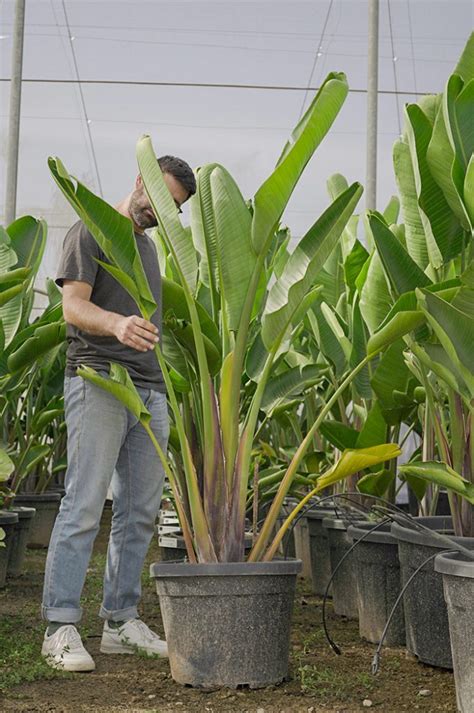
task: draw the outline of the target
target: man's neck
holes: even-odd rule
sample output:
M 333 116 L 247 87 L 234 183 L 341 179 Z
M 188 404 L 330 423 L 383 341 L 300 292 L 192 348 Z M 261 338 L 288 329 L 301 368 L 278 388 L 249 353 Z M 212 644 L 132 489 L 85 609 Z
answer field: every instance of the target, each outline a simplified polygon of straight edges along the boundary
M 129 194 L 116 205 L 115 209 L 130 220 L 131 220 L 133 226 L 134 232 L 141 235 L 145 234 L 144 230 L 135 224 L 130 214 L 129 209 L 131 194 Z

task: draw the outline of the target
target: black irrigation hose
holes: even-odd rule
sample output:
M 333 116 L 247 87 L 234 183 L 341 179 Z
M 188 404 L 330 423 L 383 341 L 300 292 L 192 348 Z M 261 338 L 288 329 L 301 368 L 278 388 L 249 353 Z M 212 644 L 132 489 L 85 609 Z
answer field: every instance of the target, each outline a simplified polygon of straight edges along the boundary
M 337 655 L 343 654 L 340 648 L 331 637 L 327 628 L 326 615 L 326 604 L 331 584 L 336 574 L 347 558 L 361 541 L 365 540 L 369 535 L 388 523 L 390 522 L 390 518 L 385 518 L 385 519 L 377 523 L 370 529 L 362 535 L 359 539 L 355 540 L 351 546 L 342 557 L 333 571 L 327 584 L 323 599 L 322 612 L 322 622 L 325 635 L 330 646 Z
M 373 658 L 371 667 L 373 675 L 377 674 L 380 668 L 381 650 L 389 627 L 395 612 L 407 588 L 418 573 L 427 563 L 443 552 L 458 551 L 455 549 L 451 549 L 447 550 L 441 550 L 429 556 L 412 574 L 409 578 L 400 592 L 391 611 L 382 633 L 381 639 L 378 645 Z

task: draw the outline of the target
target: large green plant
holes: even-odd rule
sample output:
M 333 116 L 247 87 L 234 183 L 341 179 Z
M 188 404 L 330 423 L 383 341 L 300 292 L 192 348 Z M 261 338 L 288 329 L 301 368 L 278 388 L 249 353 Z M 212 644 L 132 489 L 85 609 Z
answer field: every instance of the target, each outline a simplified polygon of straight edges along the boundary
M 361 195 L 362 187 L 356 183 L 339 192 L 283 265 L 275 259 L 273 272 L 268 269 L 280 218 L 304 168 L 338 114 L 348 90 L 344 75 L 330 74 L 285 147 L 273 173 L 258 190 L 249 209 L 233 179 L 223 167 L 212 164 L 197 171 L 198 192 L 192 200 L 192 233 L 182 228 L 173 200 L 164 182 L 149 137 L 142 137 L 136 150 L 142 179 L 158 221 L 159 248 L 167 263 L 164 291 L 165 334 L 155 350 L 166 382 L 177 442 L 181 451 L 179 467 L 175 469 L 159 451 L 173 490 L 191 561 L 242 560 L 244 552 L 244 531 L 253 444 L 265 392 L 276 361 L 288 350 L 293 336 L 320 289 L 314 284 L 319 271 L 339 241 Z M 143 271 L 130 222 L 72 178 L 58 159 L 50 159 L 50 168 L 57 183 L 98 242 L 108 261 L 101 263 L 133 297 L 141 314 L 148 319 L 156 308 Z M 287 467 L 249 559 L 271 558 L 273 552 L 269 542 L 281 505 L 324 417 L 369 359 L 366 355 L 336 389 L 309 428 Z M 84 368 L 80 373 L 133 406 L 145 427 L 148 418 L 124 372 L 115 365 L 108 380 Z M 243 382 L 250 338 L 261 327 L 257 345 L 256 388 L 242 409 Z M 397 446 L 382 443 L 375 452 L 358 451 L 344 455 L 359 470 L 378 462 L 386 461 L 400 453 Z M 352 472 L 350 466 L 317 479 L 315 492 Z
M 56 471 L 65 467 L 65 437 L 62 396 L 65 331 L 59 292 L 52 282 L 48 281 L 49 304 L 39 317 L 33 319 L 34 281 L 39 268 L 45 247 L 47 230 L 44 221 L 26 215 L 13 222 L 6 230 L 0 228 L 0 307 L 0 339 L 2 348 L 0 354 L 0 441 L 8 451 L 14 467 L 9 477 L 9 498 L 26 484 L 30 490 L 44 491 Z

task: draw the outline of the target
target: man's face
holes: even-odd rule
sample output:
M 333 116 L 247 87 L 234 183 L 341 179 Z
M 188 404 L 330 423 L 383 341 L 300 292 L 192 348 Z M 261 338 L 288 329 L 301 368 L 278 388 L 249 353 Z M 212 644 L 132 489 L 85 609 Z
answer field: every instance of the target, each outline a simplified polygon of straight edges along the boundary
M 146 230 L 157 225 L 157 221 L 152 208 L 145 191 L 141 176 L 138 176 L 136 181 L 135 188 L 131 196 L 129 208 L 130 215 L 134 223 L 142 230 Z M 178 208 L 188 199 L 189 195 L 187 191 L 177 179 L 172 175 L 168 173 L 163 173 L 164 180 Z

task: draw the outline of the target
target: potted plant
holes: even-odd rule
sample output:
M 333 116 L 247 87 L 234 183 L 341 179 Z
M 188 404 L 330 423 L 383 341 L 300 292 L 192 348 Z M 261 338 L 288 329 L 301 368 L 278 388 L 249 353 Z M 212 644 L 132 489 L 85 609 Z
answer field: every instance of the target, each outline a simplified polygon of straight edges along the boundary
M 472 164 L 469 160 L 469 129 L 460 118 L 474 109 L 471 94 L 474 44 L 472 36 L 442 95 L 424 97 L 419 103 L 406 106 L 405 132 L 394 148 L 394 163 L 404 221 L 403 226 L 390 225 L 377 214 L 369 214 L 368 220 L 374 246 L 370 264 L 366 269 L 365 286 L 381 316 L 365 311 L 367 316 L 375 318 L 379 335 L 400 309 L 411 313 L 414 327 L 384 353 L 374 373 L 391 373 L 391 386 L 386 405 L 408 404 L 410 380 L 414 381 L 411 390 L 416 407 L 415 421 L 422 440 L 421 450 L 399 472 L 421 500 L 421 526 L 452 533 L 454 542 L 472 548 L 473 541 L 472 400 L 474 392 L 471 347 L 474 338 L 473 301 L 473 217 L 471 194 Z M 448 631 L 448 621 L 441 579 L 431 560 L 421 570 L 405 593 L 404 602 L 408 649 L 426 663 L 450 668 L 452 664 Z M 446 546 L 427 532 L 405 522 L 396 522 L 391 530 L 398 543 L 403 584 L 431 556 Z M 440 488 L 448 488 L 451 517 L 433 518 Z M 376 476 L 368 476 L 368 482 L 375 487 Z
M 13 463 L 9 484 L 10 494 L 5 499 L 5 507 L 17 511 L 19 515 L 17 545 L 10 561 L 10 570 L 16 574 L 20 571 L 25 539 L 35 546 L 47 546 L 52 525 L 59 506 L 60 495 L 45 492 L 65 452 L 65 436 L 62 399 L 63 359 L 65 332 L 59 293 L 51 281 L 47 281 L 49 304 L 38 318 L 31 320 L 34 297 L 33 280 L 37 273 L 45 247 L 47 230 L 45 223 L 30 216 L 22 216 L 5 229 L 0 228 L 0 287 L 11 285 L 13 280 L 19 280 L 17 285 L 0 293 L 11 297 L 0 306 L 0 322 L 4 336 L 4 348 L 0 365 L 0 408 L 1 440 Z M 34 509 L 30 507 L 37 504 L 38 516 L 33 522 Z M 18 494 L 20 490 L 26 490 L 29 494 Z
M 288 673 L 289 624 L 298 562 L 273 559 L 295 512 L 272 537 L 281 506 L 323 419 L 372 356 L 367 354 L 336 389 L 307 431 L 284 472 L 248 558 L 244 562 L 244 538 L 254 436 L 260 419 L 262 398 L 274 365 L 287 351 L 293 335 L 320 288 L 313 286 L 316 274 L 336 244 L 361 195 L 361 187 L 356 183 L 336 197 L 285 263 L 273 286 L 265 268 L 281 215 L 303 169 L 334 120 L 348 91 L 344 75 L 330 74 L 285 147 L 273 174 L 263 183 L 249 208 L 229 173 L 215 163 L 198 170 L 198 192 L 192 200 L 192 233 L 182 229 L 174 203 L 165 184 L 148 136 L 139 141 L 137 151 L 140 173 L 158 221 L 158 249 L 164 260 L 163 297 L 165 320 L 162 342 L 154 348 L 167 385 L 173 427 L 179 439 L 180 453 L 169 462 L 150 430 L 147 413 L 125 371 L 113 364 L 108 378 L 84 366 L 79 373 L 126 403 L 148 432 L 163 463 L 174 497 L 189 561 L 184 564 L 157 563 L 151 567 L 160 598 L 170 656 L 172 674 L 177 681 L 195 686 L 242 685 L 260 686 L 281 681 Z M 156 309 L 138 256 L 131 223 L 69 175 L 59 159 L 49 159 L 53 176 L 108 258 L 102 264 L 134 298 L 141 314 L 147 318 Z M 333 483 L 367 467 L 390 459 L 400 453 L 396 444 L 383 444 L 373 447 L 347 450 L 327 472 L 314 478 L 314 488 L 305 496 L 307 500 Z M 243 410 L 241 400 L 249 339 L 257 378 L 251 401 Z M 237 604 L 234 596 L 245 596 L 245 608 Z

